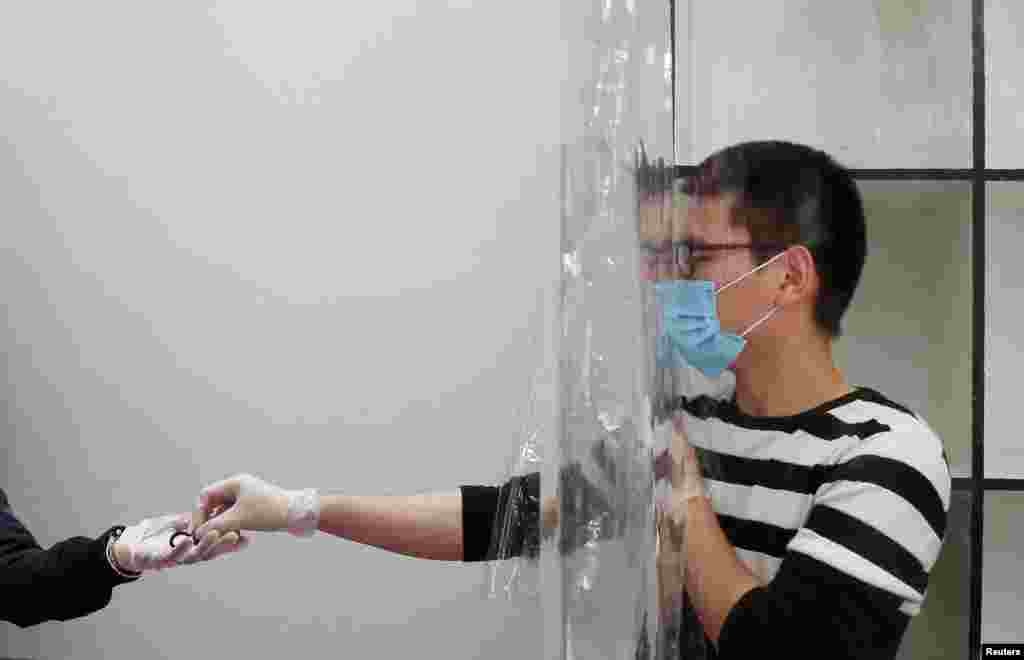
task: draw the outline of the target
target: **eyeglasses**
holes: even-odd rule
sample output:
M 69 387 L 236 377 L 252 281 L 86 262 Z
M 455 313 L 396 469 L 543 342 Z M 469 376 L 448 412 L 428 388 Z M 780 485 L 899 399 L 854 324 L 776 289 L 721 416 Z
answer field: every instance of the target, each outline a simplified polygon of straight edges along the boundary
M 681 241 L 683 242 L 666 243 L 658 247 L 647 249 L 647 268 L 664 277 L 691 278 L 698 264 L 712 259 L 714 254 L 728 250 L 749 249 L 766 252 L 784 250 L 788 247 L 785 243 L 769 242 L 727 243 L 718 244 L 693 241 Z

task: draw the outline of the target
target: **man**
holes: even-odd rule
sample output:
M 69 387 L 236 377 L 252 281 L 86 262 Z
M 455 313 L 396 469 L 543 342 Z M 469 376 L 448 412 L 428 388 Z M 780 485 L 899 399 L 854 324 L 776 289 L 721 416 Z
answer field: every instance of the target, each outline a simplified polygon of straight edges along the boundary
M 247 541 L 236 533 L 221 535 L 216 531 L 205 534 L 198 544 L 185 531 L 193 523 L 190 514 L 169 515 L 145 520 L 132 527 L 113 526 L 97 538 L 72 537 L 44 550 L 11 510 L 5 493 L 0 488 L 0 594 L 0 619 L 24 628 L 52 620 L 64 621 L 85 616 L 106 607 L 111 602 L 113 587 L 138 580 L 145 572 L 212 559 L 245 546 Z M 171 538 L 178 532 L 183 532 L 171 546 Z
M 655 284 L 665 320 L 658 357 L 690 364 L 714 378 L 727 368 L 735 372 L 735 390 L 725 400 L 682 396 L 676 404 L 670 467 L 673 501 L 666 518 L 683 532 L 686 594 L 692 634 L 683 655 L 734 658 L 800 652 L 839 658 L 893 658 L 911 617 L 919 611 L 945 532 L 951 481 L 941 442 L 921 418 L 872 389 L 850 385 L 833 361 L 832 347 L 861 275 L 867 247 L 861 199 L 849 174 L 823 152 L 786 142 L 752 142 L 729 147 L 704 161 L 687 188 L 692 200 L 684 241 L 668 250 L 676 279 Z M 227 510 L 198 529 L 319 530 L 415 557 L 469 561 L 486 560 L 492 522 L 506 495 L 521 488 L 465 486 L 457 493 L 404 497 L 319 496 L 316 491 L 284 491 L 247 474 L 209 486 L 201 495 L 201 510 L 224 506 Z

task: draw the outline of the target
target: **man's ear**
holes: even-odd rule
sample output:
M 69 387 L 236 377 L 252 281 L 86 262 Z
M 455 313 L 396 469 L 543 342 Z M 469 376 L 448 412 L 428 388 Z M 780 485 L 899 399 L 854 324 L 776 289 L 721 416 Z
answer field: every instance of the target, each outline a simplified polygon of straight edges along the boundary
M 782 299 L 781 303 L 790 303 L 813 299 L 817 295 L 818 281 L 818 275 L 814 258 L 810 251 L 804 245 L 797 245 L 789 248 L 782 260 L 785 266 L 785 276 L 781 286 Z

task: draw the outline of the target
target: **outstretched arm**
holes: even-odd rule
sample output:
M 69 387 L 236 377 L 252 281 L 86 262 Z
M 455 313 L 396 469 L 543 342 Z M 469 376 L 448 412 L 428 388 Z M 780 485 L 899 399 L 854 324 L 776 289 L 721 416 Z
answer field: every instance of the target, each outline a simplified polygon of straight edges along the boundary
M 403 496 L 370 496 L 324 495 L 321 499 L 318 530 L 335 536 L 409 556 L 429 559 L 459 561 L 463 559 L 462 497 L 460 492 L 451 492 Z
M 558 522 L 557 500 L 550 498 L 540 508 L 536 503 L 539 498 L 539 474 L 515 478 L 501 487 L 464 486 L 455 491 L 396 496 L 368 496 L 318 493 L 315 489 L 286 490 L 252 475 L 240 474 L 203 489 L 194 519 L 198 526 L 195 530 L 200 537 L 213 530 L 223 534 L 234 530 L 289 531 L 297 535 L 308 535 L 317 530 L 341 538 L 413 557 L 452 561 L 475 561 L 498 558 L 488 556 L 494 521 L 513 491 L 510 485 L 520 478 L 522 498 L 529 503 L 523 509 L 541 510 L 541 524 L 549 532 Z M 528 514 L 520 525 L 536 524 L 536 513 Z M 218 508 L 222 512 L 207 521 L 207 517 Z

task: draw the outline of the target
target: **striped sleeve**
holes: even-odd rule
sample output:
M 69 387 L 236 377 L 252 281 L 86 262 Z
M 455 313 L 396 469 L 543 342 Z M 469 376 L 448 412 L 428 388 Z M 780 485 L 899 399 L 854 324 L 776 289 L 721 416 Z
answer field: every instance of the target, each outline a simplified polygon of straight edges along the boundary
M 897 597 L 900 611 L 911 617 L 919 612 L 925 596 L 929 574 L 938 556 L 945 533 L 950 500 L 951 480 L 938 437 L 922 423 L 907 421 L 866 439 L 841 454 L 816 492 L 806 521 L 787 546 L 787 553 L 797 553 L 818 560 L 880 592 Z
M 921 610 L 928 579 L 944 538 L 950 498 L 951 481 L 939 439 L 923 424 L 909 422 L 894 426 L 842 451 L 815 494 L 806 520 L 788 544 L 779 570 L 772 581 L 747 593 L 730 612 L 719 637 L 719 655 L 723 660 L 786 650 L 794 638 L 801 638 L 809 650 L 821 657 L 894 659 L 910 618 Z
M 721 630 L 718 642 L 718 660 L 724 660 L 792 654 L 794 640 L 799 640 L 803 655 L 826 658 L 889 660 L 896 657 L 910 618 L 898 611 L 898 598 L 870 587 L 864 583 L 808 556 L 790 552 L 772 582 L 747 592 L 731 610 Z

